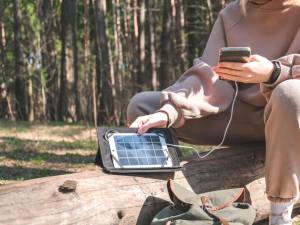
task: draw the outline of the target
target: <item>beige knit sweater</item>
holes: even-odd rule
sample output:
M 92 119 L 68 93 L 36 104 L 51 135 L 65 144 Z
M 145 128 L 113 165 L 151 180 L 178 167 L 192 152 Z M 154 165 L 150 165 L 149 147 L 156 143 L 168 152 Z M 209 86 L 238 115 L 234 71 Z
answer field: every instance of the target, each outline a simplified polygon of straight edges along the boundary
M 213 28 L 202 57 L 195 60 L 194 66 L 187 70 L 174 84 L 163 91 L 160 108 L 168 112 L 170 119 L 170 126 L 177 127 L 182 126 L 187 119 L 197 118 L 221 112 L 227 109 L 232 101 L 235 90 L 231 82 L 219 80 L 217 76 L 212 71 L 211 67 L 216 65 L 218 61 L 218 53 L 220 48 L 226 46 L 249 46 L 252 50 L 252 54 L 259 54 L 271 60 L 276 59 L 280 60 L 282 64 L 282 71 L 277 81 L 273 85 L 259 84 L 239 84 L 239 90 L 238 98 L 241 100 L 258 107 L 263 107 L 266 103 L 276 85 L 288 79 L 300 79 L 300 0 L 297 0 L 292 3 L 286 0 L 272 0 L 262 5 L 255 4 L 255 0 L 251 0 L 247 6 L 247 14 L 244 16 L 237 1 L 230 3 L 226 8 L 221 11 Z

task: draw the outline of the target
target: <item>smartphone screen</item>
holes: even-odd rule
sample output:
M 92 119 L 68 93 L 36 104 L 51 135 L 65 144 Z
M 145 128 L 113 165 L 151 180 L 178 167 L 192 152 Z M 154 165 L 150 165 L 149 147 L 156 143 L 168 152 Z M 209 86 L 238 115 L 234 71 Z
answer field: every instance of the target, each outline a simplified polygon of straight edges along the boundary
M 251 48 L 249 47 L 224 47 L 220 49 L 219 56 L 219 62 L 234 62 L 247 63 L 251 54 Z

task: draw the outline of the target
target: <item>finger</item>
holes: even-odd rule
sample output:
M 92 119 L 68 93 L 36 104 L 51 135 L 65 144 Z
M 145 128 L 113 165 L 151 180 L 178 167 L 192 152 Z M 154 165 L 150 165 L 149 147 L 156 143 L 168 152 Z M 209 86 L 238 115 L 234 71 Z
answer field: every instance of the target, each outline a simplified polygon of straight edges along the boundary
M 144 127 L 142 126 L 138 129 L 137 133 L 138 131 L 138 134 L 142 135 L 147 132 L 149 128 L 148 127 Z
M 138 132 L 141 134 L 142 134 L 146 133 L 149 129 L 154 127 L 157 128 L 162 128 L 166 126 L 166 123 L 164 121 L 160 120 L 158 121 L 149 119 L 147 122 L 141 125 Z
M 140 117 L 136 119 L 129 127 L 131 128 L 135 128 L 139 127 L 140 121 Z
M 250 81 L 248 77 L 241 77 L 229 75 L 230 74 L 220 73 L 222 74 L 218 74 L 220 75 L 222 79 L 235 81 L 240 82 L 246 83 L 250 83 Z
M 236 70 L 244 70 L 243 68 L 244 64 L 245 64 L 247 63 L 232 62 L 220 62 L 218 65 L 218 67 L 222 67 L 231 69 Z
M 240 70 L 236 70 L 220 67 L 218 69 L 217 67 L 214 71 L 218 74 L 219 73 L 228 74 L 234 76 L 238 76 L 243 77 L 245 73 L 243 73 L 245 72 Z
M 150 129 L 144 125 L 146 124 L 141 124 L 140 128 L 139 126 L 137 133 L 138 131 L 138 134 L 142 135 L 148 131 L 146 130 Z
M 138 117 L 130 126 L 130 128 L 139 128 L 142 124 L 146 123 L 149 119 L 149 116 L 140 116 L 142 117 Z
M 150 120 L 149 120 L 145 123 L 144 123 L 139 127 L 138 132 L 138 133 L 142 135 L 142 134 L 146 133 L 149 129 L 154 127 L 158 128 L 160 127 L 158 122 L 153 122 Z
M 142 121 L 140 124 L 137 132 L 142 135 L 142 134 L 146 133 L 149 129 L 155 126 L 155 124 L 154 126 L 152 122 L 151 124 L 149 117 L 147 120 L 148 121 Z
M 143 121 L 139 124 L 138 131 L 137 132 L 142 135 L 142 134 L 146 133 L 149 128 L 149 118 L 147 121 Z
M 167 225 L 171 225 L 171 221 L 169 221 L 165 224 Z

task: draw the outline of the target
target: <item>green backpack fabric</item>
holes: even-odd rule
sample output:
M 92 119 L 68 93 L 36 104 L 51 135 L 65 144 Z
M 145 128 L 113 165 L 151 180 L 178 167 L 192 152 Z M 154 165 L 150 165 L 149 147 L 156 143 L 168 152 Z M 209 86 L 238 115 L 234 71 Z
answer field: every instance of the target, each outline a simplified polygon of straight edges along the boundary
M 170 198 L 173 203 L 172 205 L 166 207 L 157 214 L 152 221 L 151 225 L 166 225 L 167 221 L 171 221 L 171 225 L 221 225 L 219 224 L 228 225 L 249 225 L 253 224 L 256 214 L 255 209 L 249 204 L 245 202 L 245 189 L 243 188 L 231 189 L 209 192 L 201 194 L 196 194 L 188 190 L 171 180 L 169 180 L 167 184 L 168 191 Z

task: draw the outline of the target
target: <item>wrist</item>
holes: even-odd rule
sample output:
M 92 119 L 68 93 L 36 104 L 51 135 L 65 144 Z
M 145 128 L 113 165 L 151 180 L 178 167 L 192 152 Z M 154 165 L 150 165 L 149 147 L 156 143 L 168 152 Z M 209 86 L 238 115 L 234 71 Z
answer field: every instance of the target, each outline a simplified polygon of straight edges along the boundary
M 276 66 L 272 63 L 271 59 L 268 63 L 269 64 L 268 68 L 269 67 L 268 71 L 269 71 L 267 74 L 267 75 L 264 80 L 264 82 L 268 82 L 270 79 L 274 71 L 275 67 Z
M 279 76 L 281 72 L 281 65 L 280 61 L 276 60 L 275 60 L 271 61 L 271 62 L 273 66 L 273 69 L 271 73 L 268 77 L 268 80 L 263 83 L 269 84 L 271 84 L 275 83 Z
M 174 125 L 178 119 L 179 114 L 177 110 L 174 105 L 169 102 L 167 102 L 163 104 L 157 111 L 161 110 L 167 112 L 169 117 L 169 122 L 168 127 L 170 127 Z
M 157 110 L 156 113 L 161 113 L 159 114 L 163 115 L 166 120 L 166 128 L 168 128 L 169 127 L 170 119 L 168 112 L 164 110 L 160 109 L 161 110 Z

